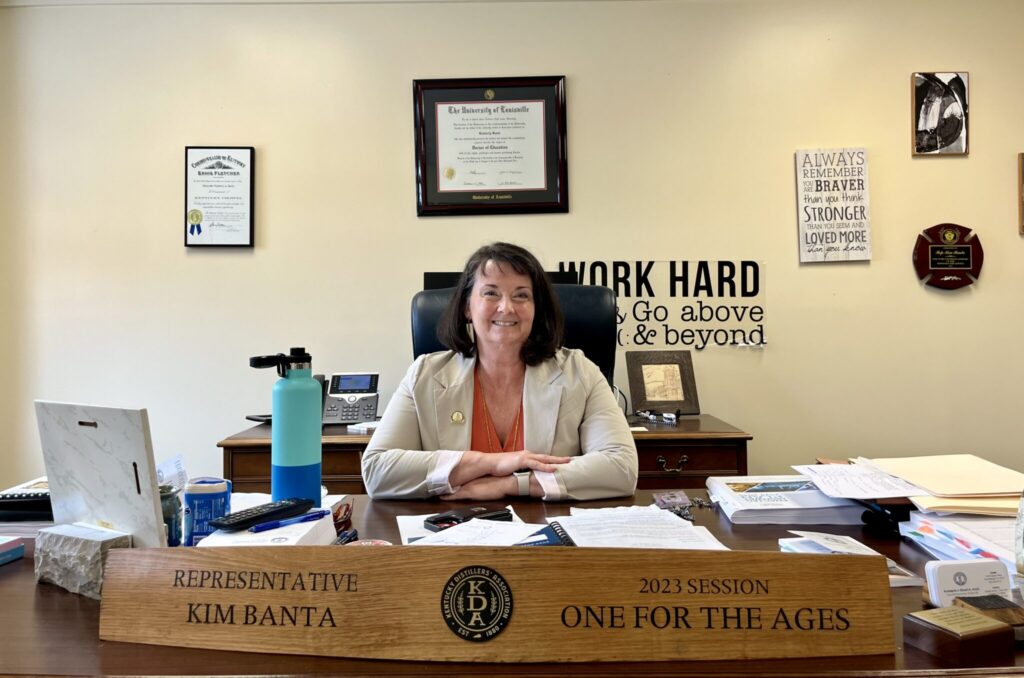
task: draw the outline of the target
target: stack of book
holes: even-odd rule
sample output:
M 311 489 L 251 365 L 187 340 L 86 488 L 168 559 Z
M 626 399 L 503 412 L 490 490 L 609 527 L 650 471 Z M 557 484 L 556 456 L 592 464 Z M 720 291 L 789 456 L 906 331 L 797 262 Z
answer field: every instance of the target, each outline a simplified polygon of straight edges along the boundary
M 6 564 L 23 557 L 25 550 L 25 544 L 23 539 L 15 537 L 5 536 L 0 536 L 0 565 Z
M 728 477 L 709 477 L 706 482 L 709 495 L 719 506 L 729 519 L 736 524 L 783 524 L 806 525 L 820 524 L 849 525 L 860 524 L 864 507 L 854 501 L 829 497 L 819 491 L 813 483 L 803 476 L 732 476 Z

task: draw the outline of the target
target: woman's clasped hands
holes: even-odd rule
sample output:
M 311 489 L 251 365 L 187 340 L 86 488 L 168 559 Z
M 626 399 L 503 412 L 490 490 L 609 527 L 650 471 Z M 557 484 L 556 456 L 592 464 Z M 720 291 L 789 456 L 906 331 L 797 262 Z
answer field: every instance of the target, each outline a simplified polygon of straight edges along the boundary
M 445 500 L 489 500 L 518 495 L 518 481 L 512 474 L 522 470 L 548 472 L 554 472 L 559 465 L 570 463 L 573 458 L 569 457 L 541 454 L 523 450 L 515 452 L 485 453 L 474 451 L 465 452 L 462 459 L 450 475 L 450 484 L 457 489 L 452 493 L 441 498 Z M 536 480 L 531 480 L 531 485 L 535 484 Z

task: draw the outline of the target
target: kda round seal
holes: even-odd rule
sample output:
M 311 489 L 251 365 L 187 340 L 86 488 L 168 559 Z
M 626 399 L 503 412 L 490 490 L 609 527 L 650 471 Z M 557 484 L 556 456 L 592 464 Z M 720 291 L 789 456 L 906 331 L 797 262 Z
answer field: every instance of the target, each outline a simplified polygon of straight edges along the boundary
M 511 590 L 507 582 L 499 573 L 485 566 L 470 566 L 457 571 L 447 582 L 442 592 L 441 601 L 442 616 L 453 633 L 466 640 L 477 642 L 487 641 L 499 634 L 507 625 L 513 611 L 513 600 Z

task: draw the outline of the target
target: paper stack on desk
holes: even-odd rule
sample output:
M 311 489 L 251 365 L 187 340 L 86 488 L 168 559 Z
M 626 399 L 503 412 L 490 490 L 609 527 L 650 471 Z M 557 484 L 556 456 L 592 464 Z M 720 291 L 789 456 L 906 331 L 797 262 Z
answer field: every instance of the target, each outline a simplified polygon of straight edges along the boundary
M 780 549 L 785 552 L 802 553 L 837 554 L 870 555 L 882 555 L 864 544 L 849 536 L 823 533 L 791 530 L 791 533 L 799 536 L 792 538 L 779 538 Z M 924 579 L 903 567 L 891 559 L 886 558 L 889 575 L 890 587 L 903 587 L 920 586 L 924 585 Z
M 835 498 L 870 500 L 906 497 L 920 510 L 933 513 L 962 513 L 997 516 L 1013 516 L 1017 514 L 1024 482 L 1024 474 L 998 465 L 971 454 L 959 454 L 896 458 L 869 459 L 862 457 L 851 460 L 851 464 L 820 464 L 792 467 L 810 480 L 826 495 Z
M 980 558 L 997 559 L 1005 565 L 1011 575 L 1016 571 L 1014 548 L 1014 537 L 1015 519 L 1002 517 L 958 516 L 942 516 L 913 512 L 910 521 L 900 523 L 900 534 L 916 544 L 939 560 L 964 560 Z
M 652 505 L 595 509 L 571 508 L 571 515 L 549 518 L 550 522 L 558 524 L 578 547 L 649 548 L 715 550 L 728 550 L 706 528 L 693 525 L 672 513 Z M 402 528 L 403 542 L 418 546 L 443 545 L 478 545 L 497 546 L 528 545 L 535 540 L 530 537 L 544 529 L 545 525 L 523 523 L 517 519 L 511 522 L 472 519 L 439 532 L 412 536 L 418 523 L 422 523 L 423 516 L 403 517 L 399 520 L 407 525 Z
M 555 519 L 577 546 L 591 547 L 711 550 L 728 550 L 707 528 L 694 525 L 674 514 L 654 505 L 591 509 L 572 507 L 570 516 L 561 516 Z
M 864 507 L 851 500 L 828 497 L 817 489 L 813 483 L 803 476 L 728 476 L 707 478 L 708 495 L 715 501 L 730 520 L 736 524 L 834 524 L 851 525 L 860 524 Z
M 923 488 L 927 492 L 909 498 L 921 510 L 938 513 L 967 513 L 997 516 L 1016 516 L 1024 484 L 1024 474 L 970 454 L 958 454 L 916 457 L 872 459 L 868 462 L 875 467 Z

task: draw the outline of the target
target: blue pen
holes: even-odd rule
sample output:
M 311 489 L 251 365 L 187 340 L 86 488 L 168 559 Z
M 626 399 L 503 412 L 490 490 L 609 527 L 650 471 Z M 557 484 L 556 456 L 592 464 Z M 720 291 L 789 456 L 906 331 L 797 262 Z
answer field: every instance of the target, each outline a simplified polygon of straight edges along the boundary
M 313 521 L 318 520 L 326 516 L 332 514 L 330 510 L 323 509 L 298 516 L 290 518 L 261 523 L 250 527 L 248 531 L 256 533 L 273 529 L 289 525 Z

